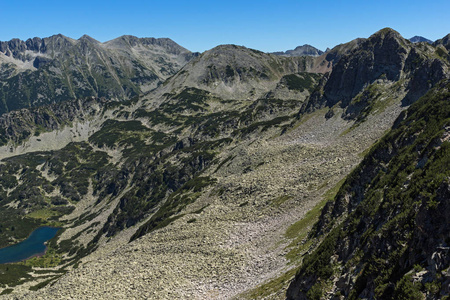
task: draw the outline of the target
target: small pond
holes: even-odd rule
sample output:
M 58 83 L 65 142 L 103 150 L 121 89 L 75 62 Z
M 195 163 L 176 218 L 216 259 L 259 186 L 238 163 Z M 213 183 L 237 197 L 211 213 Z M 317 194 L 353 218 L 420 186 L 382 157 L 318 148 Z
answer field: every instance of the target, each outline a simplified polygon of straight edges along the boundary
M 46 249 L 46 245 L 44 243 L 54 237 L 60 228 L 57 228 L 45 226 L 46 227 L 40 227 L 33 231 L 29 237 L 25 240 L 19 243 L 0 249 L 0 264 L 16 262 L 21 261 L 36 255 L 44 254 Z

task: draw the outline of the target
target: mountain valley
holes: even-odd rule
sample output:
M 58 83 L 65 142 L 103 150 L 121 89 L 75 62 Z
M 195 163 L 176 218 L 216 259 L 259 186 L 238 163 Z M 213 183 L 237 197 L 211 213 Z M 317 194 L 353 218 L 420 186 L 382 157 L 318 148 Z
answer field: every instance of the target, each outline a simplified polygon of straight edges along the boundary
M 221 45 L 202 53 L 192 53 L 170 40 L 124 36 L 103 44 L 85 35 L 77 41 L 60 35 L 48 38 L 0 43 L 2 114 L 0 118 L 0 247 L 25 239 L 34 229 L 45 225 L 63 228 L 49 243 L 46 254 L 22 262 L 0 266 L 0 298 L 35 299 L 131 299 L 342 299 L 403 297 L 410 290 L 420 299 L 439 299 L 448 296 L 450 279 L 448 248 L 450 244 L 449 211 L 450 188 L 449 133 L 450 44 L 447 36 L 433 43 L 412 43 L 388 27 L 370 36 L 336 46 L 325 53 L 277 55 L 234 45 Z

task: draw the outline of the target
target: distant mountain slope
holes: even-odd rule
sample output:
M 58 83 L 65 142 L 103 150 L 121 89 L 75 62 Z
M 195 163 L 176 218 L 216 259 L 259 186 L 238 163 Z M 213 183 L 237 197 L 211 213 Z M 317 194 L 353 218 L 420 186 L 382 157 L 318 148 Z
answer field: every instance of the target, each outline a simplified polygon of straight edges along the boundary
M 273 52 L 272 54 L 278 55 L 281 56 L 319 56 L 323 54 L 324 52 L 310 45 L 306 44 L 305 45 L 299 46 L 292 50 L 283 51 L 279 52 Z
M 264 97 L 266 93 L 275 88 L 277 84 L 283 76 L 290 74 L 302 72 L 308 72 L 315 66 L 315 59 L 312 57 L 282 57 L 270 54 L 240 46 L 232 45 L 221 45 L 203 53 L 198 57 L 194 59 L 187 64 L 175 75 L 165 82 L 162 88 L 158 92 L 173 93 L 179 92 L 186 87 L 193 87 L 209 91 L 224 99 L 251 99 L 253 100 Z
M 324 53 L 316 58 L 315 63 L 315 67 L 310 71 L 314 72 L 323 73 L 331 72 L 333 67 L 337 64 L 340 59 L 347 54 L 351 53 L 353 50 L 367 39 L 362 38 L 358 38 L 349 42 L 337 45 L 331 49 L 329 49 Z
M 421 36 L 415 36 L 409 39 L 409 41 L 413 43 L 424 42 L 431 44 L 434 42 L 430 40 Z
M 24 107 L 36 106 L 71 99 L 82 98 L 90 96 L 113 98 L 123 100 L 150 90 L 175 73 L 195 55 L 169 39 L 139 38 L 131 36 L 123 36 L 105 43 L 101 43 L 86 35 L 77 40 L 70 39 L 62 35 L 56 35 L 43 39 L 35 38 L 24 41 L 14 39 L 8 42 L 0 42 L 0 113 Z

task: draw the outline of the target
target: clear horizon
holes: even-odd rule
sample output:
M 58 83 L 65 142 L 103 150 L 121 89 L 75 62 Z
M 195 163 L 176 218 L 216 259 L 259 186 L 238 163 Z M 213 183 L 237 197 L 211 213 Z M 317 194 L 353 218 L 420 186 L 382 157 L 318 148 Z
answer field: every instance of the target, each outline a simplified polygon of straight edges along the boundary
M 231 0 L 225 3 L 200 0 L 193 3 L 180 0 L 162 3 L 154 1 L 129 1 L 125 6 L 122 2 L 101 0 L 93 2 L 82 0 L 72 3 L 53 1 L 38 2 L 26 0 L 19 2 L 10 2 L 2 4 L 0 15 L 5 25 L 0 28 L 0 41 L 8 41 L 14 38 L 24 40 L 35 37 L 43 38 L 56 34 L 61 34 L 76 39 L 86 34 L 99 41 L 104 42 L 126 34 L 141 37 L 169 38 L 191 51 L 202 52 L 221 44 L 236 44 L 266 52 L 285 51 L 307 43 L 321 50 L 359 38 L 366 38 L 382 28 L 389 27 L 399 32 L 403 37 L 408 38 L 418 35 L 434 41 L 450 33 L 450 19 L 447 15 L 450 10 L 450 1 L 440 0 L 425 4 L 420 1 L 381 1 L 368 3 L 360 1 L 344 1 L 338 2 L 325 0 L 320 2 L 287 0 L 282 3 L 270 0 L 254 1 L 239 1 Z

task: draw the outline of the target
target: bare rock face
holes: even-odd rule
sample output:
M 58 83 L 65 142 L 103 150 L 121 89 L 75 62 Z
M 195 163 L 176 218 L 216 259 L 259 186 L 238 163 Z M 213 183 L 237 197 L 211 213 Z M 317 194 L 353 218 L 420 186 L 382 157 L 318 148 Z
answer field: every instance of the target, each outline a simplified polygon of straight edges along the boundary
M 448 64 L 446 60 L 446 53 L 439 57 L 440 49 L 424 44 L 413 44 L 405 39 L 397 32 L 388 27 L 376 33 L 366 40 L 360 40 L 352 50 L 341 56 L 335 65 L 322 91 L 312 96 L 308 103 L 303 107 L 303 111 L 310 111 L 316 108 L 325 107 L 332 107 L 337 104 L 345 110 L 343 117 L 352 119 L 360 117 L 365 110 L 370 109 L 370 104 L 366 99 L 375 97 L 376 92 L 376 86 L 387 86 L 397 83 L 397 93 L 404 93 L 403 104 L 409 105 L 425 94 L 430 88 L 436 85 L 439 81 L 448 77 Z M 331 55 L 332 51 L 326 55 Z
M 74 101 L 67 101 L 60 103 L 32 109 L 23 109 L 14 111 L 0 116 L 0 126 L 1 130 L 0 139 L 0 147 L 9 143 L 12 146 L 17 145 L 35 135 L 36 136 L 43 132 L 49 132 L 60 129 L 77 119 L 82 119 L 91 116 L 95 116 L 104 104 L 110 102 L 104 99 L 97 99 L 92 97 Z
M 325 88 L 324 96 L 327 100 L 327 106 L 332 106 L 341 100 L 343 106 L 347 106 L 352 98 L 355 97 L 364 86 L 383 76 L 388 80 L 397 81 L 400 79 L 402 70 L 409 50 L 409 46 L 406 41 L 397 32 L 387 29 L 378 32 L 372 36 L 353 52 L 340 60 L 340 61 L 334 68 Z
M 433 43 L 434 46 L 442 45 L 448 50 L 450 50 L 450 34 L 447 35 L 441 39 L 438 40 Z
M 48 64 L 52 61 L 50 58 L 42 57 L 43 56 L 38 56 L 34 59 L 33 63 L 33 67 L 35 67 L 37 69 L 42 67 Z

